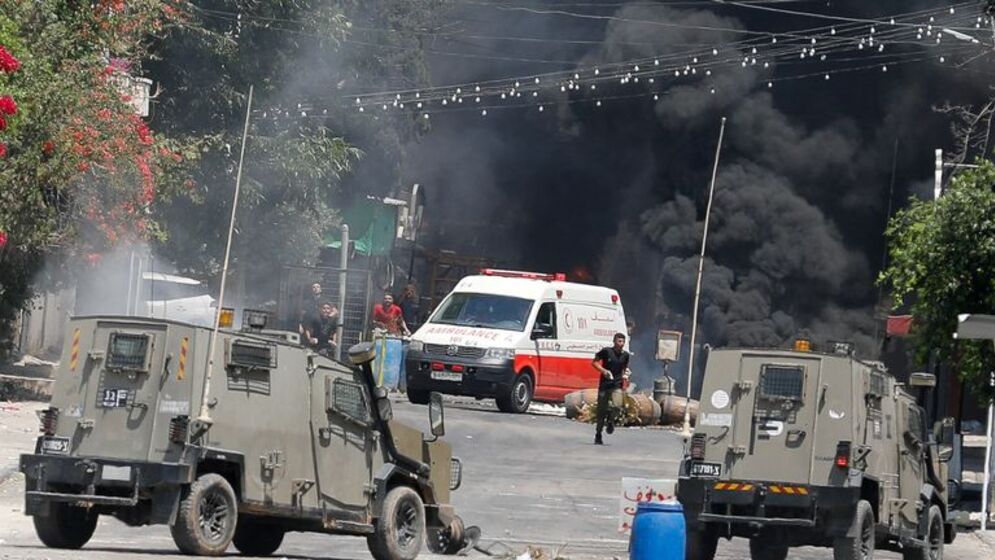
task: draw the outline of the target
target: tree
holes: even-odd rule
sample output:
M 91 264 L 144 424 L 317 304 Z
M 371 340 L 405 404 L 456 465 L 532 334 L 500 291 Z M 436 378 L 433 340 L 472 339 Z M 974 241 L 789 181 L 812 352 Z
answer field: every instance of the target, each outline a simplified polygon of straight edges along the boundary
M 154 0 L 81 2 L 72 0 L 39 0 L 0 3 L 0 158 L 0 323 L 0 333 L 9 333 L 8 324 L 30 296 L 30 287 L 46 260 L 67 269 L 67 263 L 95 261 L 104 250 L 119 243 L 162 237 L 152 207 L 160 199 L 182 193 L 184 185 L 175 171 L 197 152 L 156 136 L 136 113 L 121 85 L 133 64 L 145 54 L 146 39 L 171 25 L 172 1 Z M 5 352 L 4 342 L 0 339 L 0 356 Z
M 894 215 L 886 232 L 889 244 L 890 261 L 878 280 L 889 286 L 895 299 L 895 307 L 909 306 L 914 317 L 913 341 L 915 357 L 919 363 L 927 363 L 932 356 L 954 366 L 966 385 L 984 400 L 991 400 L 995 394 L 989 383 L 989 375 L 995 366 L 995 350 L 988 341 L 958 341 L 953 338 L 959 313 L 995 313 L 995 164 L 978 158 L 977 167 L 954 177 L 950 185 L 937 201 L 912 200 L 910 206 Z

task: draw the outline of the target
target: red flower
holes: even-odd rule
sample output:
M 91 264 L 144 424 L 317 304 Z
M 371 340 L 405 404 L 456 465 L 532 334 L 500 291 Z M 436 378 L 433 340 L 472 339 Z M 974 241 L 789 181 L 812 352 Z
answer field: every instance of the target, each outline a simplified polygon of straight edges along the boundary
M 6 120 L 1 115 L 0 118 L 0 131 L 2 131 L 6 129 L 8 124 Z
M 7 154 L 7 147 L 4 143 L 0 143 L 0 158 L 5 158 Z
M 15 73 L 20 67 L 20 62 L 1 45 L 0 46 L 0 72 Z
M 18 108 L 16 103 L 12 97 L 8 95 L 0 97 L 0 113 L 8 115 L 13 115 L 17 112 Z
M 42 147 L 43 153 L 46 155 L 50 155 L 54 152 L 55 148 L 54 143 L 50 140 L 46 140 L 48 141 L 43 142 Z
M 8 239 L 6 232 L 2 231 L 0 231 L 0 249 L 2 249 L 7 245 Z

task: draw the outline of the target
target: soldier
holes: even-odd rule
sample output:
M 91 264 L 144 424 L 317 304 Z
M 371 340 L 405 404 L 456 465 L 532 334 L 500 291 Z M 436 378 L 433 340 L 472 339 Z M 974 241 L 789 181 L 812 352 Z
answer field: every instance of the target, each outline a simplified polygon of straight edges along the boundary
M 599 351 L 592 362 L 593 367 L 601 373 L 599 384 L 597 407 L 597 419 L 595 445 L 603 445 L 602 432 L 607 422 L 607 433 L 612 434 L 614 430 L 614 424 L 610 414 L 610 409 L 616 392 L 621 393 L 624 380 L 628 378 L 628 367 L 630 355 L 624 348 L 626 340 L 626 335 L 622 333 L 616 333 L 613 338 L 613 345 Z

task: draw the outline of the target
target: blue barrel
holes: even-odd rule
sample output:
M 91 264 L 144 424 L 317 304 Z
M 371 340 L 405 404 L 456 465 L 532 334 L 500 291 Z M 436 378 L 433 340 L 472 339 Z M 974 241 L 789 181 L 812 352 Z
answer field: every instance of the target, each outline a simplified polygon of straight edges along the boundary
M 633 520 L 630 544 L 630 560 L 684 560 L 685 556 L 686 528 L 682 505 L 678 503 L 640 502 Z

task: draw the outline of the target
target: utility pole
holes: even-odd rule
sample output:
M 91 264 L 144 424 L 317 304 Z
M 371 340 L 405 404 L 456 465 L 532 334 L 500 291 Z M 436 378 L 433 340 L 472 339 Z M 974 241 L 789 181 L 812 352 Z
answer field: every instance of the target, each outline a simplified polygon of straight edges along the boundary
M 726 118 L 722 116 L 718 142 L 716 148 L 704 223 L 704 228 L 699 260 L 693 306 L 690 342 L 690 349 L 686 393 L 686 401 L 684 413 L 682 434 L 687 439 L 691 434 L 690 423 L 690 405 L 695 357 L 695 351 L 698 317 L 704 258 L 707 244 L 708 230 L 718 168 L 726 122 Z
M 938 200 L 942 193 L 943 171 L 943 149 L 935 149 L 934 190 L 934 200 Z
M 344 343 L 344 324 L 346 308 L 346 292 L 348 277 L 348 258 L 349 236 L 349 226 L 343 222 L 341 229 L 341 237 L 338 304 L 339 306 L 339 322 L 336 332 L 336 340 L 337 342 L 334 353 L 336 361 L 341 359 L 341 350 Z
M 213 422 L 210 416 L 209 407 L 210 384 L 213 371 L 215 352 L 220 326 L 220 319 L 223 307 L 227 275 L 229 266 L 232 241 L 240 190 L 244 159 L 250 122 L 253 95 L 254 87 L 250 85 L 248 95 L 244 126 L 230 220 L 228 231 L 219 291 L 219 295 L 215 312 L 213 329 L 208 348 L 208 360 L 202 393 L 200 413 L 196 421 L 199 425 L 196 431 L 202 433 L 209 429 Z

